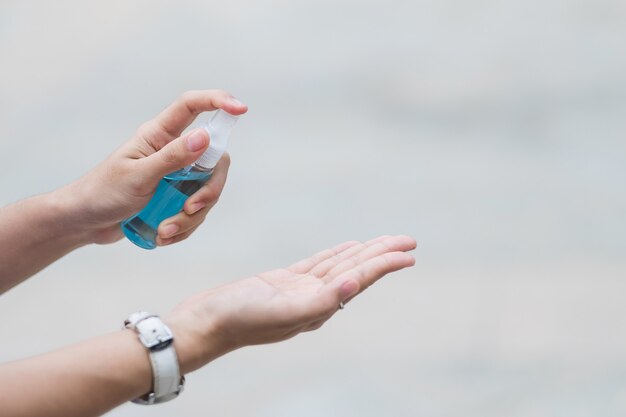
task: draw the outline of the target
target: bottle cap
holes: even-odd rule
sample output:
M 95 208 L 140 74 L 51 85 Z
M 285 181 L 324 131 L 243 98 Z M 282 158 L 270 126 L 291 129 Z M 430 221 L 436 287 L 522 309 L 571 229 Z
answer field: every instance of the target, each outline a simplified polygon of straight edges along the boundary
M 217 110 L 204 127 L 209 135 L 210 142 L 208 148 L 195 163 L 195 164 L 207 169 L 213 169 L 227 148 L 228 140 L 232 129 L 239 117 L 230 114 L 222 110 Z

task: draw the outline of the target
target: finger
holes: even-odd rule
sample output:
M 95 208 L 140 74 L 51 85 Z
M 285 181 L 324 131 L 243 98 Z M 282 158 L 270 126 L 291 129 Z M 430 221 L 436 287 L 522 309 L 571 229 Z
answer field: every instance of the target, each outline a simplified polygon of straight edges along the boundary
M 164 239 L 169 239 L 196 228 L 204 221 L 211 207 L 206 207 L 190 216 L 184 212 L 181 212 L 165 220 L 160 223 L 157 230 L 158 236 Z
M 347 241 L 336 246 L 330 249 L 326 249 L 306 259 L 300 261 L 288 267 L 287 269 L 294 273 L 301 274 L 307 273 L 317 265 L 327 259 L 337 255 L 343 251 L 353 246 L 360 244 L 358 241 Z
M 339 302 L 346 302 L 358 294 L 362 292 L 378 280 L 387 274 L 396 271 L 415 265 L 415 259 L 409 254 L 405 252 L 389 252 L 370 259 L 354 268 L 344 272 L 329 284 L 325 287 L 323 291 L 330 291 L 336 298 L 338 307 Z
M 212 111 L 218 109 L 222 109 L 233 115 L 239 115 L 243 114 L 248 110 L 247 106 L 236 99 L 227 92 L 222 90 L 197 90 L 184 92 L 180 97 L 164 110 L 154 119 L 148 123 L 149 127 L 158 129 L 173 138 L 179 136 L 185 128 L 191 124 L 200 113 L 207 111 Z
M 177 234 L 170 238 L 162 238 L 159 236 L 157 236 L 156 242 L 158 246 L 165 246 L 180 242 L 186 239 L 192 234 L 194 233 L 197 228 L 198 227 L 195 227 L 183 233 Z
M 374 257 L 389 252 L 405 252 L 415 249 L 416 243 L 414 239 L 408 236 L 401 235 L 390 237 L 377 241 L 358 253 L 334 266 L 325 274 L 323 278 L 327 283 L 342 273 L 361 264 Z
M 364 250 L 370 246 L 390 237 L 385 235 L 370 240 L 364 243 L 359 243 L 350 247 L 343 251 L 327 258 L 306 272 L 320 278 L 321 278 L 331 269 L 338 264 Z
M 199 190 L 190 197 L 185 204 L 185 209 L 176 215 L 164 220 L 159 225 L 158 230 L 158 234 L 162 239 L 167 239 L 184 232 L 197 227 L 204 221 L 206 216 L 210 210 L 217 202 L 224 186 L 230 161 L 229 157 L 225 154 L 217 165 L 213 174 L 208 182 Z
M 191 131 L 187 134 L 180 137 L 170 142 L 158 151 L 146 157 L 136 160 L 140 165 L 139 172 L 151 179 L 159 179 L 167 174 L 182 168 L 196 161 L 207 148 L 209 144 L 209 140 L 208 133 L 203 129 L 199 128 Z
M 230 157 L 226 152 L 220 160 L 214 169 L 210 179 L 206 184 L 188 198 L 183 209 L 186 214 L 191 215 L 206 207 L 211 208 L 218 200 L 223 190 L 226 181 L 230 163 Z

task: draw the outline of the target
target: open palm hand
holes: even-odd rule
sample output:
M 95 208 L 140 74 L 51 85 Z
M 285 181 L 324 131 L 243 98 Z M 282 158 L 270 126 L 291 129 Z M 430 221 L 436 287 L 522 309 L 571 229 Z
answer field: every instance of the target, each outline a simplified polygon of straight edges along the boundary
M 195 335 L 189 345 L 195 345 L 198 349 L 190 348 L 190 355 L 194 357 L 194 369 L 214 358 L 216 352 L 208 353 L 202 347 L 215 345 L 215 337 L 219 338 L 221 354 L 243 346 L 276 342 L 292 337 L 301 332 L 317 329 L 337 311 L 342 303 L 346 303 L 388 273 L 414 265 L 414 258 L 406 252 L 415 248 L 415 240 L 407 236 L 382 236 L 364 243 L 353 241 L 344 243 L 296 263 L 287 268 L 277 269 L 197 294 L 184 302 L 173 311 L 171 319 L 182 332 Z

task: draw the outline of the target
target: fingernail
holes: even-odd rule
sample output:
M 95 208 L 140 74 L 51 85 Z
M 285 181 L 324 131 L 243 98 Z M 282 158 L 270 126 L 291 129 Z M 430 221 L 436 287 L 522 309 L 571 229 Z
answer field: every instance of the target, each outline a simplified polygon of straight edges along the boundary
M 246 105 L 234 97 L 230 97 L 230 99 L 229 99 L 231 103 L 237 106 L 244 106 Z
M 206 144 L 206 136 L 203 131 L 204 130 L 199 128 L 191 132 L 186 139 L 186 144 L 189 151 L 194 152 L 201 150 Z
M 161 239 L 159 240 L 159 244 L 160 246 L 164 246 L 168 245 L 172 243 L 174 239 L 173 238 L 170 238 L 166 239 Z
M 168 224 L 162 228 L 161 233 L 159 233 L 159 236 L 164 239 L 168 238 L 174 235 L 179 229 L 179 227 L 175 224 Z
M 205 203 L 199 202 L 195 203 L 194 203 L 189 206 L 188 213 L 190 215 L 195 213 L 205 207 Z

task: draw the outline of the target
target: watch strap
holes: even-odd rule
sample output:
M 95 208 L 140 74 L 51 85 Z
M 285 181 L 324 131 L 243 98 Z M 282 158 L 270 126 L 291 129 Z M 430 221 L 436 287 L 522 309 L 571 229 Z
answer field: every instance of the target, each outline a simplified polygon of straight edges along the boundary
M 173 346 L 164 349 L 150 352 L 150 359 L 153 371 L 153 392 L 158 402 L 167 401 L 176 397 L 182 390 L 183 383 L 182 383 L 179 369 L 177 356 Z
M 175 398 L 183 391 L 185 379 L 180 374 L 179 364 L 173 342 L 174 338 L 171 331 L 158 316 L 144 312 L 138 312 L 131 315 L 125 322 L 125 327 L 135 330 L 141 342 L 148 350 L 151 363 L 153 378 L 153 387 L 150 393 L 131 401 L 140 404 L 154 404 L 168 401 Z

